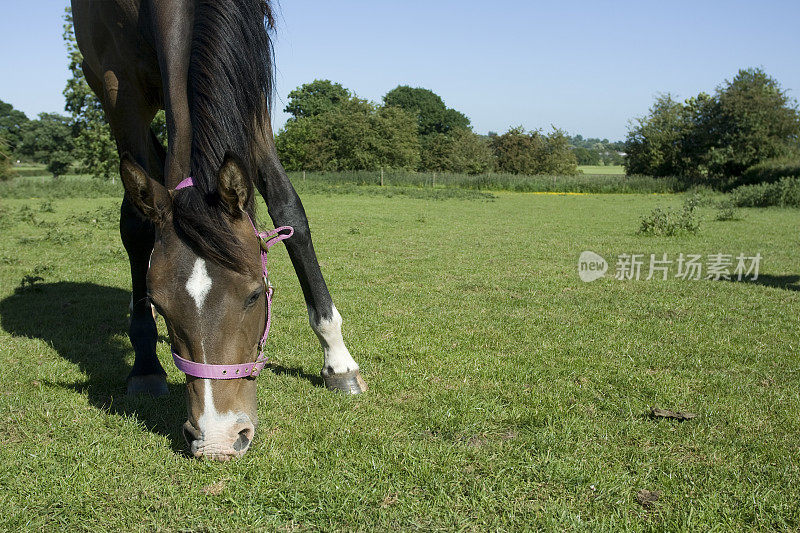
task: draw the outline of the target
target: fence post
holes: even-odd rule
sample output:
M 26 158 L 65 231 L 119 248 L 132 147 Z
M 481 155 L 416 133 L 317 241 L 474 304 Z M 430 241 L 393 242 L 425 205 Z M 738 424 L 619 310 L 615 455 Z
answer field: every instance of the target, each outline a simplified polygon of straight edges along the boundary
M 383 187 L 384 185 L 384 171 L 383 167 L 381 167 L 380 172 L 380 186 Z
M 306 172 L 304 169 L 303 174 L 303 182 L 307 181 L 306 180 Z
M 434 170 L 432 180 L 432 187 L 435 187 L 436 172 Z

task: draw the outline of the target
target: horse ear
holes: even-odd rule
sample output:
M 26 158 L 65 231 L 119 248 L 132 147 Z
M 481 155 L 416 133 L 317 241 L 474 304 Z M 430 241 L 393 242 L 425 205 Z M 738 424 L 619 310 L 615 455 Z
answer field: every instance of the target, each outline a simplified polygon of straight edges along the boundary
M 248 186 L 248 181 L 245 173 L 244 166 L 239 158 L 231 152 L 227 152 L 219 172 L 218 181 L 218 193 L 220 198 L 227 208 L 228 212 L 234 216 L 238 216 L 244 212 L 250 198 L 251 190 Z
M 149 177 L 146 171 L 138 164 L 133 159 L 129 154 L 125 153 L 121 156 L 120 167 L 120 174 L 128 198 L 142 213 L 145 217 L 159 225 L 171 209 L 171 199 L 166 188 L 156 181 Z

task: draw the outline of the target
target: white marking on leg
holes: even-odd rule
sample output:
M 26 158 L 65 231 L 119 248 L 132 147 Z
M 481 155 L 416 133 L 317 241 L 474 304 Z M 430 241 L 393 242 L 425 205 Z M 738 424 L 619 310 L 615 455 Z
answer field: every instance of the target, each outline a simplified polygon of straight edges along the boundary
M 204 301 L 212 285 L 212 281 L 208 274 L 205 262 L 202 258 L 198 258 L 195 262 L 192 272 L 186 283 L 186 290 L 193 298 L 196 304 L 198 311 L 202 310 Z
M 338 374 L 360 369 L 350 354 L 344 342 L 341 332 L 342 318 L 335 306 L 332 306 L 332 317 L 327 320 L 319 320 L 312 307 L 308 307 L 309 321 L 311 326 L 319 340 L 324 352 L 324 364 L 323 371 Z

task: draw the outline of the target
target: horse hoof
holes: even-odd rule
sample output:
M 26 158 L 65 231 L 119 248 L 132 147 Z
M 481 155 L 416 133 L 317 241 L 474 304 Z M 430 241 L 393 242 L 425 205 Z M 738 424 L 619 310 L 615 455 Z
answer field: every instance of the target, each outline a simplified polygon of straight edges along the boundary
M 366 391 L 368 388 L 358 369 L 353 371 L 337 374 L 327 374 L 323 371 L 321 374 L 326 387 L 328 390 L 355 395 Z
M 169 394 L 169 390 L 167 386 L 166 377 L 157 373 L 156 375 L 142 375 L 129 377 L 127 383 L 127 395 L 132 396 L 143 394 L 148 394 L 155 397 L 165 396 Z

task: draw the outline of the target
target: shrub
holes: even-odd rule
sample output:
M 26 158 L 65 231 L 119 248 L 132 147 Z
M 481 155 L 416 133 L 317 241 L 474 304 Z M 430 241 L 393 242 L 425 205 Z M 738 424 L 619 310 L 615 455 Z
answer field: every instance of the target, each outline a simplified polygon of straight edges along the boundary
M 0 150 L 0 181 L 4 181 L 9 180 L 12 176 L 11 159 L 3 154 Z
M 715 218 L 718 221 L 728 221 L 737 220 L 740 218 L 737 211 L 736 207 L 731 199 L 729 198 L 719 202 L 717 206 L 718 210 Z
M 539 131 L 526 132 L 522 126 L 511 129 L 503 135 L 492 137 L 490 143 L 497 160 L 497 167 L 501 172 L 513 174 L 544 175 L 578 175 L 577 162 L 575 155 L 570 148 L 569 142 L 563 131 L 556 129 L 546 136 Z
M 786 207 L 800 207 L 800 178 L 796 177 L 785 177 L 774 183 L 766 183 L 750 185 L 743 185 L 733 190 L 731 194 L 731 200 L 734 205 L 738 207 L 767 207 L 771 206 Z
M 683 233 L 695 233 L 699 230 L 700 224 L 696 211 L 700 201 L 697 195 L 692 195 L 686 199 L 681 209 L 677 211 L 667 208 L 656 207 L 649 215 L 642 217 L 638 234 L 651 235 L 671 236 Z
M 73 160 L 72 154 L 64 151 L 58 150 L 50 154 L 50 159 L 45 169 L 53 175 L 54 179 L 67 173 Z
M 746 185 L 760 183 L 771 183 L 776 182 L 785 177 L 800 176 L 800 158 L 776 158 L 764 161 L 747 169 L 737 181 L 735 185 Z
M 447 134 L 433 133 L 422 137 L 421 161 L 420 166 L 421 170 L 443 172 L 462 173 L 472 175 L 480 174 L 490 171 L 494 168 L 494 160 L 492 152 L 487 142 L 482 138 L 469 130 L 463 129 L 456 129 Z

